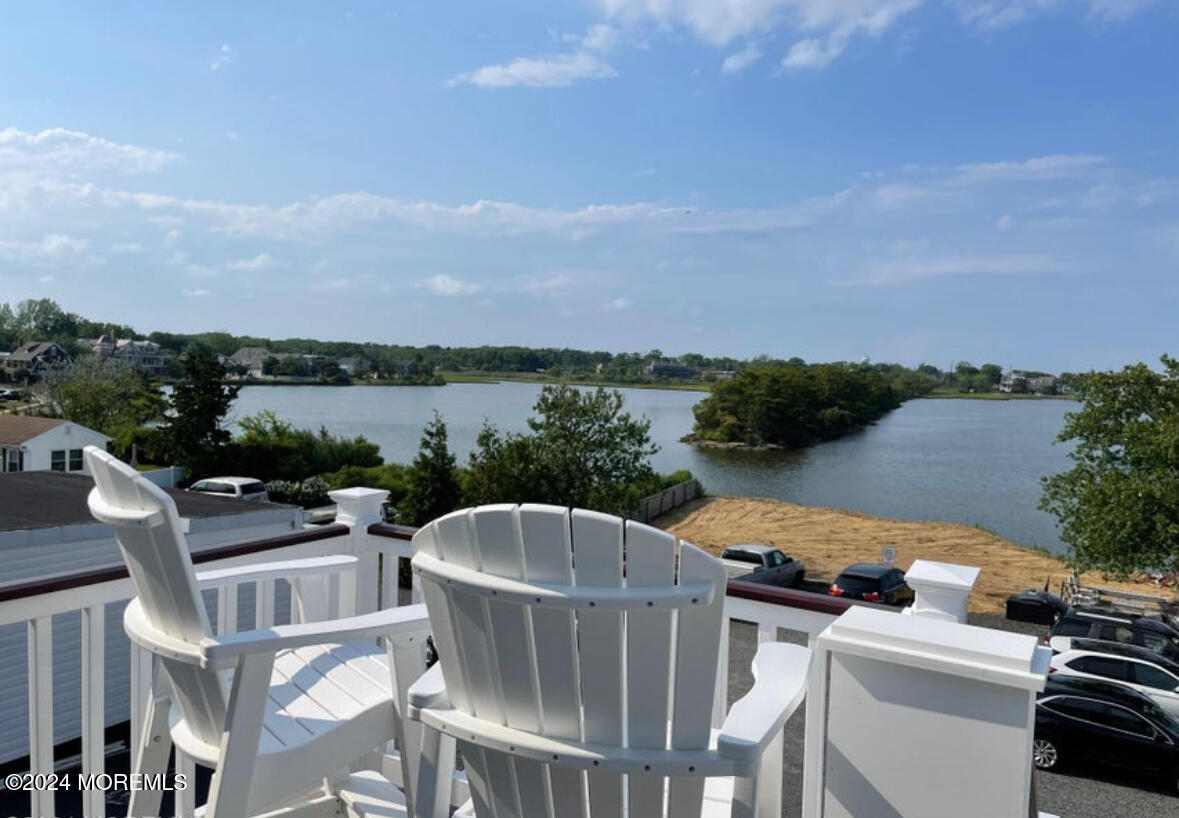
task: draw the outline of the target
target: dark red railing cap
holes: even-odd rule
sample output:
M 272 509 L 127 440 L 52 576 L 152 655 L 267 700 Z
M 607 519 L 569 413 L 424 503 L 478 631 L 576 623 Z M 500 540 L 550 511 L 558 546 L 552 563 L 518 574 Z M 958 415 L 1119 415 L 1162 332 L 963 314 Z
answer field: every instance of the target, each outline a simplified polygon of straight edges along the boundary
M 894 612 L 901 609 L 885 605 L 795 589 L 729 579 L 726 591 L 727 596 L 838 616 L 853 607 L 866 607 Z

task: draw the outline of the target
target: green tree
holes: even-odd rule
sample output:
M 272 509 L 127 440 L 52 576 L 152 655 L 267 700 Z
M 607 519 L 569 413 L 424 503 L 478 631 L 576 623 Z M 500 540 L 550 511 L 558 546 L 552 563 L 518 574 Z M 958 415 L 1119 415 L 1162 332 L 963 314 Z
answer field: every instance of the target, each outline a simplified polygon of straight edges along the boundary
M 419 452 L 410 468 L 408 479 L 408 491 L 398 507 L 398 521 L 420 526 L 457 508 L 461 500 L 461 490 L 454 455 L 449 451 L 447 428 L 440 414 L 435 410 L 432 421 L 423 429 Z
M 167 401 L 159 390 L 153 387 L 145 374 L 122 361 L 86 356 L 68 365 L 52 369 L 45 373 L 37 389 L 41 401 L 62 417 L 114 437 L 127 429 L 163 419 Z
M 1179 569 L 1179 361 L 1163 355 L 1161 373 L 1141 363 L 1126 367 L 1120 372 L 1089 373 L 1085 378 L 1086 394 L 1080 411 L 1068 414 L 1059 442 L 1075 441 L 1072 470 L 1043 479 L 1044 492 L 1040 507 L 1058 516 L 1062 539 L 1069 544 L 1072 561 L 1081 569 L 1096 568 L 1118 575 L 1145 569 Z
M 224 423 L 226 416 L 241 387 L 225 383 L 226 370 L 211 350 L 203 344 L 193 343 L 179 356 L 183 371 L 182 379 L 175 384 L 171 395 L 169 416 L 159 430 L 163 452 L 175 462 L 189 468 L 193 476 L 215 466 L 218 454 L 232 438 Z
M 491 426 L 485 426 L 478 438 L 478 449 L 472 453 L 464 487 L 467 501 L 473 504 L 492 502 L 543 502 L 615 512 L 628 510 L 638 498 L 636 487 L 649 484 L 655 477 L 649 459 L 659 448 L 649 440 L 650 419 L 636 419 L 623 410 L 624 399 L 618 391 L 601 389 L 582 391 L 566 385 L 544 387 L 533 409 L 538 415 L 528 420 L 530 434 L 503 433 Z
M 51 340 L 65 342 L 77 337 L 78 316 L 66 312 L 51 298 L 21 300 L 17 305 L 14 316 L 14 326 L 20 342 L 25 343 L 38 340 Z

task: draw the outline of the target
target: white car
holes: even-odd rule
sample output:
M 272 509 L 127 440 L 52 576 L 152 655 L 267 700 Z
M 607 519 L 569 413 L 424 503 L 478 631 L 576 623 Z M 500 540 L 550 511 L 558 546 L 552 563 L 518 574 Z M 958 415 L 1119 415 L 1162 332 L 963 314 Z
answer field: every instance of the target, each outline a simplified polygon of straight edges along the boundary
M 1114 681 L 1136 690 L 1152 699 L 1161 707 L 1179 718 L 1179 664 L 1166 660 L 1148 649 L 1116 642 L 1066 637 L 1053 637 L 1049 644 L 1056 653 L 1052 658 L 1050 672 L 1054 676 L 1072 676 Z
M 197 481 L 188 488 L 189 491 L 207 493 L 253 501 L 268 501 L 269 497 L 265 485 L 257 479 L 242 477 L 215 477 Z

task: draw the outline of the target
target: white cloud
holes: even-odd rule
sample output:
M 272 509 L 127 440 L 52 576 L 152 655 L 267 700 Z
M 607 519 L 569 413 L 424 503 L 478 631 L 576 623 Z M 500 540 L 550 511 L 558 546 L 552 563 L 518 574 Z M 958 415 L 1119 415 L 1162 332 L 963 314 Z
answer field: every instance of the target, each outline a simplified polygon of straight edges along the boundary
M 623 296 L 619 296 L 607 301 L 603 306 L 603 310 L 609 312 L 615 312 L 627 310 L 632 306 L 631 300 Z
M 210 296 L 211 292 L 205 289 L 198 288 L 194 289 L 184 289 L 180 291 L 180 294 L 185 297 L 192 298 L 201 298 Z
M 1001 231 L 1006 231 L 1011 229 L 1015 223 L 1015 218 L 1010 214 L 1002 214 L 996 221 L 996 228 Z
M 750 43 L 744 49 L 726 56 L 722 63 L 721 69 L 723 73 L 739 73 L 750 66 L 761 58 L 762 53 L 756 44 Z
M 860 13 L 853 13 L 850 8 L 830 29 L 824 38 L 808 37 L 793 44 L 781 63 L 786 69 L 823 69 L 844 53 L 855 34 L 862 34 L 878 37 L 891 28 L 897 19 L 921 5 L 924 0 L 889 0 L 885 2 L 865 2 Z
M 142 252 L 144 248 L 139 242 L 120 242 L 110 245 L 110 252 L 117 254 L 134 254 Z
M 49 284 L 55 282 L 56 278 L 50 274 L 38 276 L 38 282 L 44 284 Z
M 67 261 L 75 262 L 86 258 L 90 245 L 88 240 L 55 233 L 48 233 L 38 240 L 0 240 L 0 258 L 21 262 L 59 264 Z
M 618 30 L 612 26 L 604 24 L 596 24 L 590 26 L 580 39 L 580 43 L 583 48 L 593 51 L 605 51 L 611 49 L 618 41 Z
M 219 270 L 213 267 L 204 264 L 194 263 L 187 266 L 186 271 L 190 276 L 201 278 L 210 278 L 218 276 L 221 274 Z
M 210 60 L 209 69 L 212 71 L 217 71 L 229 64 L 237 57 L 237 51 L 227 44 L 222 44 Z
M 618 75 L 616 70 L 602 59 L 602 55 L 615 47 L 619 37 L 618 29 L 608 24 L 598 23 L 589 27 L 584 34 L 560 34 L 550 31 L 554 39 L 577 46 L 572 52 L 532 57 L 518 58 L 506 64 L 489 65 L 457 75 L 448 82 L 449 86 L 467 84 L 488 88 L 523 87 L 566 87 L 579 80 L 612 78 Z
M 833 39 L 825 43 L 819 39 L 807 38 L 794 43 L 787 54 L 782 60 L 782 66 L 786 68 L 807 68 L 818 69 L 825 68 L 841 54 L 846 44 L 846 38 L 837 42 Z
M 566 87 L 579 80 L 612 78 L 617 75 L 616 70 L 595 54 L 581 51 L 568 54 L 560 54 L 531 58 L 518 58 L 506 64 L 484 66 L 473 71 L 460 74 L 447 83 L 451 85 L 468 84 L 485 88 L 532 87 L 543 88 Z
M 1089 174 L 1107 162 L 1104 156 L 1089 154 L 1058 154 L 1031 158 L 1026 160 L 967 164 L 957 166 L 957 175 L 954 181 L 961 183 L 989 183 L 999 181 L 1039 181 L 1066 178 Z
M 432 293 L 439 296 L 448 297 L 470 295 L 480 292 L 482 288 L 478 284 L 462 281 L 445 274 L 437 274 L 420 282 L 419 286 L 424 287 Z
M 553 297 L 561 295 L 573 282 L 573 277 L 565 273 L 558 273 L 545 277 L 522 277 L 518 279 L 515 289 L 521 292 Z
M 273 257 L 268 253 L 262 252 L 250 258 L 235 260 L 230 262 L 226 265 L 227 269 L 234 271 L 256 272 L 269 268 L 275 265 Z
M 685 27 L 706 44 L 721 47 L 743 38 L 782 30 L 798 38 L 782 61 L 784 68 L 823 68 L 843 53 L 855 35 L 879 36 L 892 27 L 899 18 L 931 0 L 591 0 L 606 19 L 635 26 L 653 24 L 662 28 Z M 962 23 L 985 31 L 1006 27 L 1034 14 L 1064 6 L 1084 7 L 1090 17 L 1103 21 L 1122 21 L 1157 0 L 942 0 L 957 10 Z
M 58 127 L 32 133 L 10 127 L 0 131 L 0 169 L 8 169 L 65 173 L 88 171 L 113 170 L 129 173 L 157 172 L 168 164 L 179 159 L 178 155 L 170 152 L 110 141 L 81 132 Z
M 929 278 L 980 275 L 1038 274 L 1074 272 L 1081 268 L 1077 265 L 1045 254 L 1029 253 L 1006 255 L 956 255 L 934 256 L 920 255 L 883 261 L 869 265 L 864 275 L 855 279 L 836 281 L 841 285 L 888 286 L 909 283 Z
M 174 228 L 167 231 L 164 236 L 164 241 L 165 245 L 170 246 L 175 245 L 183 236 L 183 231 L 177 228 Z
M 1102 22 L 1118 22 L 1125 21 L 1142 9 L 1154 4 L 1156 0 L 1070 0 L 990 0 L 984 3 L 973 0 L 948 0 L 963 21 L 986 31 L 991 31 L 1006 28 L 1021 22 L 1037 13 L 1070 5 L 1086 7 L 1088 16 Z

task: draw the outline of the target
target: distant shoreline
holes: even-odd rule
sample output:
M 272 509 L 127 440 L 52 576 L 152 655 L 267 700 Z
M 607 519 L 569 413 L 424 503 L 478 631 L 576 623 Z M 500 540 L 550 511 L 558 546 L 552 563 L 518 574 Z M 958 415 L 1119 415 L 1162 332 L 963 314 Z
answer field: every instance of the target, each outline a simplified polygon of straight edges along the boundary
M 994 401 L 1017 400 L 1061 400 L 1077 402 L 1081 400 L 1080 396 L 1070 395 L 1048 395 L 1028 393 L 999 393 L 995 392 L 981 393 L 953 393 L 947 392 L 939 393 L 935 392 L 929 394 L 916 396 L 913 400 L 928 399 L 990 400 Z

